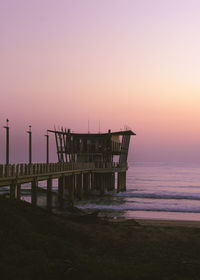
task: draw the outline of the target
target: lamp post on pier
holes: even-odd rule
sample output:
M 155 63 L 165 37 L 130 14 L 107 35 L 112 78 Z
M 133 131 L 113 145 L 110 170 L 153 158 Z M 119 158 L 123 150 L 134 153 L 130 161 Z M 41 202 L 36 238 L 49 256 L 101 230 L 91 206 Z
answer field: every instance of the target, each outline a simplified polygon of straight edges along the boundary
M 6 121 L 7 122 L 6 126 L 3 127 L 6 129 L 6 165 L 9 165 L 9 121 L 7 118 Z
M 48 165 L 49 161 L 49 136 L 48 131 L 47 129 L 47 134 L 45 135 L 46 139 L 46 162 Z
M 26 132 L 29 134 L 29 164 L 32 164 L 32 136 L 31 125 L 29 125 L 29 131 Z

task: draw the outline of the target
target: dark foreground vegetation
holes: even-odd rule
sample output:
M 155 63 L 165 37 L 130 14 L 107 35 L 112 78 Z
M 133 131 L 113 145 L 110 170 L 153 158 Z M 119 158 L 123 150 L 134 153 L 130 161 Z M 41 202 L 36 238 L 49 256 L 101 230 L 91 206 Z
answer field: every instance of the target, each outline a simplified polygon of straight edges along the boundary
M 21 279 L 19 280 L 40 279 L 122 279 L 149 279 L 182 279 L 200 279 L 200 229 L 198 228 L 141 226 L 133 221 L 128 221 L 117 223 L 106 222 L 94 217 L 93 218 L 83 217 L 65 218 L 50 214 L 41 209 L 36 208 L 24 202 L 14 201 L 10 201 L 0 197 L 0 279 Z

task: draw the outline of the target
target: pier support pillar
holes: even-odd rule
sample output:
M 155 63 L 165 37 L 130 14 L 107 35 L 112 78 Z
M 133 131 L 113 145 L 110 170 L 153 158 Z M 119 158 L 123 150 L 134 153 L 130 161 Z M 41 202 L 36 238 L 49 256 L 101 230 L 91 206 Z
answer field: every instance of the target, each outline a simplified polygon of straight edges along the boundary
M 77 195 L 78 199 L 82 199 L 83 195 L 83 174 L 81 173 L 82 174 L 77 174 L 77 179 L 76 177 L 77 181 L 76 180 L 77 183 Z
M 91 185 L 92 181 L 92 175 L 90 171 L 88 174 L 88 193 L 91 193 L 91 189 L 92 189 Z
M 76 198 L 78 196 L 77 183 L 77 174 L 75 174 L 73 175 L 74 179 L 74 185 L 73 183 L 74 187 L 74 197 Z
M 101 178 L 99 173 L 94 173 L 94 184 L 95 190 L 96 190 L 100 191 L 101 185 Z
M 47 209 L 50 213 L 52 209 L 52 179 L 50 176 L 47 180 Z
M 20 200 L 21 198 L 21 184 L 19 183 L 17 183 L 17 199 Z
M 35 207 L 37 204 L 37 196 L 38 186 L 38 182 L 36 178 L 35 177 L 34 181 L 31 182 L 31 202 Z
M 47 180 L 47 191 L 50 192 L 52 191 L 52 179 L 50 176 Z
M 117 192 L 120 192 L 121 190 L 121 172 L 118 172 L 117 175 Z
M 69 195 L 69 199 L 73 207 L 74 201 L 74 191 L 75 175 L 71 175 L 69 176 L 68 177 L 69 182 L 68 189 Z
M 122 187 L 122 191 L 126 191 L 126 172 L 123 172 L 123 178 Z
M 100 188 L 100 194 L 103 195 L 104 195 L 105 189 L 105 174 L 103 173 L 101 174 L 99 174 Z
M 64 176 L 64 198 L 67 199 L 69 198 L 69 190 L 70 180 L 70 176 Z
M 63 176 L 61 176 L 58 180 L 58 199 L 61 209 L 63 206 L 63 202 L 64 188 L 64 181 L 65 177 Z
M 115 190 L 115 174 L 113 171 L 111 174 L 111 190 Z
M 16 197 L 16 182 L 17 181 L 13 180 L 10 186 L 10 199 L 15 199 Z
M 118 172 L 118 177 L 117 188 L 117 192 L 125 191 L 126 189 L 126 172 Z
M 109 191 L 113 190 L 113 173 L 107 173 L 105 174 L 106 176 L 106 187 L 107 191 Z
M 84 195 L 88 196 L 88 195 L 90 191 L 90 178 L 89 173 L 85 173 L 84 175 L 83 173 L 83 189 Z
M 91 176 L 91 191 L 95 190 L 95 175 L 92 171 Z

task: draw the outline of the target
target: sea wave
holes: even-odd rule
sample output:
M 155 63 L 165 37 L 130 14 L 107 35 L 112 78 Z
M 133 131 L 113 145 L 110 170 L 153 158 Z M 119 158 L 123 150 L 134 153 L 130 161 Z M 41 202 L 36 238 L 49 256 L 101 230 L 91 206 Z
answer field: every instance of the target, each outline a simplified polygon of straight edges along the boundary
M 85 205 L 79 205 L 78 208 L 79 208 L 87 210 L 92 210 L 97 209 L 107 211 L 139 211 L 158 212 L 167 212 L 186 213 L 200 213 L 200 208 L 192 208 L 190 207 L 189 209 L 180 207 L 182 208 L 170 207 L 171 208 L 165 207 L 142 207 L 134 205 L 121 205 L 117 206 L 111 205 L 103 205 L 91 204 L 87 204 Z
M 122 197 L 129 198 L 127 197 L 134 198 L 143 198 L 160 199 L 175 199 L 180 200 L 178 199 L 196 200 L 200 200 L 200 193 L 196 193 L 191 195 L 192 194 L 184 193 L 169 193 L 171 194 L 163 193 L 133 193 L 127 192 L 129 193 L 122 192 L 124 193 L 119 193 L 114 195 L 117 197 Z

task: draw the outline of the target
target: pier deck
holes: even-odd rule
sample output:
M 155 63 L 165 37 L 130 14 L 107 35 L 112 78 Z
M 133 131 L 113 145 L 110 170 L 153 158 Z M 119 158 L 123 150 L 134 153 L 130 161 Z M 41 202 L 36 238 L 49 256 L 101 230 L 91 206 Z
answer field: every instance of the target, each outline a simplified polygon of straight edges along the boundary
M 88 194 L 93 190 L 98 190 L 101 195 L 106 190 L 110 191 L 115 189 L 115 173 L 117 172 L 118 175 L 117 180 L 117 191 L 124 191 L 126 188 L 126 176 L 127 164 L 120 165 L 115 163 L 93 163 L 89 162 L 83 163 L 52 163 L 46 164 L 42 163 L 38 164 L 22 164 L 4 165 L 0 165 L 0 187 L 9 186 L 10 188 L 10 199 L 20 199 L 21 195 L 21 184 L 31 183 L 31 192 L 32 198 L 31 200 L 33 204 L 37 204 L 38 181 L 47 181 L 47 192 L 52 192 L 52 179 L 58 179 L 58 195 L 61 200 L 65 197 L 72 201 L 77 198 L 81 199 L 84 194 Z

